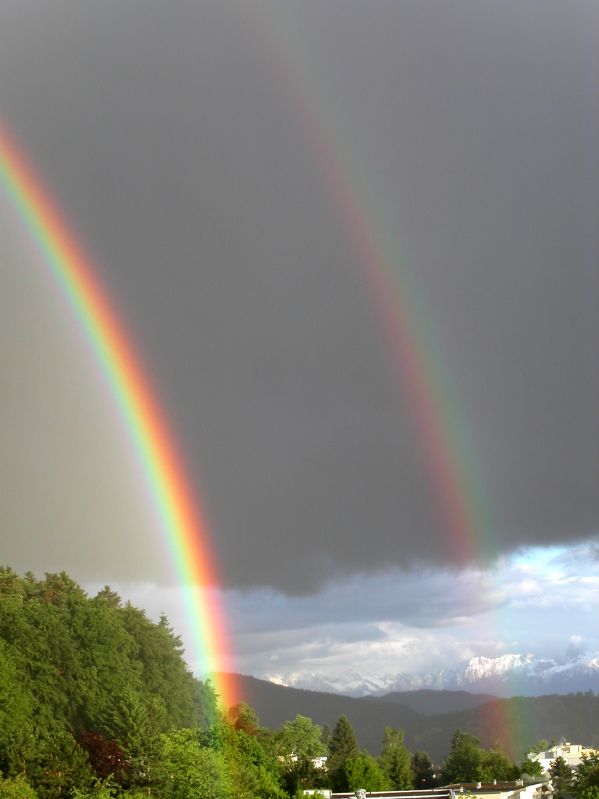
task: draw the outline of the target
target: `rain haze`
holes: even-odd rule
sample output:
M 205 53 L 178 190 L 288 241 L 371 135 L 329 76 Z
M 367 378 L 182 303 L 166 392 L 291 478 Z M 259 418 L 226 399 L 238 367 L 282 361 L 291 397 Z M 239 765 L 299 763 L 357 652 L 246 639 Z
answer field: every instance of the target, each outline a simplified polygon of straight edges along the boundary
M 5 0 L 0 9 L 0 118 L 31 161 L 88 253 L 142 359 L 187 464 L 188 479 L 209 522 L 221 596 L 230 613 L 237 670 L 258 675 L 338 675 L 356 668 L 367 674 L 429 671 L 440 657 L 456 663 L 474 655 L 526 652 L 555 657 L 573 645 L 598 651 L 599 365 L 599 8 L 595 2 L 393 2 L 382 0 L 80 3 Z M 91 591 L 106 583 L 183 631 L 187 622 L 170 554 L 126 428 L 93 353 L 61 290 L 2 190 L 0 196 L 2 423 L 0 430 L 2 561 L 21 572 L 67 571 Z

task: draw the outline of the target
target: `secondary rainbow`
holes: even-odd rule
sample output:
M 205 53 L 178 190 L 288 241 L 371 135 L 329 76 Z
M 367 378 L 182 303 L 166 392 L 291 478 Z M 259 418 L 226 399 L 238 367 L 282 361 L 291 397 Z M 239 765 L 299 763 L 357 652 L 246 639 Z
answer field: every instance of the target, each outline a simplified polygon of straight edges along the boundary
M 351 251 L 362 267 L 368 291 L 372 295 L 386 344 L 390 362 L 402 395 L 407 401 L 412 423 L 427 471 L 441 527 L 448 539 L 455 558 L 466 565 L 474 555 L 484 554 L 491 541 L 491 508 L 480 478 L 481 469 L 451 380 L 439 351 L 438 340 L 420 292 L 404 262 L 394 224 L 389 220 L 380 192 L 351 140 L 351 130 L 338 113 L 334 95 L 325 89 L 322 75 L 316 73 L 314 63 L 301 43 L 301 35 L 294 25 L 291 13 L 284 4 L 265 0 L 256 5 L 240 1 L 240 8 L 255 29 L 263 54 L 270 62 L 271 72 L 280 83 L 280 89 L 303 132 L 320 169 L 323 185 L 344 228 Z
M 0 126 L 0 186 L 16 211 L 28 234 L 36 243 L 59 288 L 65 295 L 93 351 L 124 421 L 142 468 L 184 596 L 193 637 L 194 654 L 202 674 L 210 674 L 216 691 L 225 707 L 237 701 L 234 678 L 219 673 L 231 671 L 231 650 L 225 617 L 214 588 L 218 585 L 206 519 L 190 487 L 177 445 L 132 341 L 99 278 L 97 270 L 68 227 L 59 209 L 21 149 L 6 129 Z
M 439 520 L 439 526 L 455 559 L 465 567 L 478 558 L 492 554 L 495 535 L 494 512 L 484 484 L 483 473 L 456 389 L 440 351 L 439 340 L 420 290 L 405 264 L 395 225 L 389 218 L 379 185 L 375 185 L 364 158 L 352 142 L 351 129 L 340 116 L 334 94 L 326 90 L 322 75 L 316 72 L 315 61 L 307 52 L 288 5 L 268 0 L 255 4 L 240 0 L 239 7 L 255 30 L 260 47 L 280 85 L 280 91 L 294 115 L 319 166 L 323 185 L 344 229 L 349 247 L 363 271 L 367 290 L 373 299 L 392 370 L 402 397 L 406 402 L 415 436 L 429 479 L 429 485 Z M 517 737 L 509 709 L 500 703 L 488 709 L 483 725 L 488 740 L 499 740 L 508 750 L 514 747 Z

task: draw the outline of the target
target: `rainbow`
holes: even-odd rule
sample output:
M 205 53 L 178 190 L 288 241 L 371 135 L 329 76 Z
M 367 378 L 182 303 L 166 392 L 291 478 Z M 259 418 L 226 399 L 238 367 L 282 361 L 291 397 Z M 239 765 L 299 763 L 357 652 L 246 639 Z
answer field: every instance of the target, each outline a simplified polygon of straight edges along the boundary
M 372 298 L 398 392 L 407 407 L 415 437 L 426 471 L 440 529 L 455 560 L 463 566 L 492 552 L 495 535 L 493 510 L 483 482 L 483 471 L 452 379 L 440 350 L 433 324 L 420 291 L 406 266 L 394 224 L 388 217 L 380 191 L 366 168 L 364 159 L 351 140 L 351 130 L 336 108 L 335 97 L 324 88 L 322 75 L 316 72 L 313 59 L 306 52 L 288 6 L 275 0 L 263 0 L 259 4 L 239 3 L 240 7 L 254 31 L 260 48 L 280 86 L 280 92 L 304 134 L 309 149 L 318 164 L 323 186 L 343 228 L 350 249 L 361 266 L 367 291 Z M 497 702 L 482 720 L 482 731 L 488 742 L 499 740 L 509 751 L 517 737 L 509 707 Z
M 144 473 L 184 597 L 193 637 L 194 654 L 201 665 L 202 674 L 209 674 L 222 705 L 228 707 L 237 701 L 236 686 L 229 665 L 231 651 L 225 617 L 213 587 L 218 585 L 207 522 L 190 488 L 179 450 L 131 339 L 117 313 L 114 303 L 101 284 L 97 269 L 68 228 L 62 214 L 14 139 L 5 128 L 0 128 L 0 184 L 31 239 L 35 242 L 60 290 L 65 295 L 101 369 L 124 421 Z
M 479 477 L 481 472 L 451 379 L 439 351 L 438 340 L 421 294 L 404 262 L 395 227 L 388 218 L 381 196 L 351 140 L 350 129 L 336 110 L 335 98 L 323 88 L 323 78 L 314 71 L 314 62 L 301 47 L 301 34 L 294 28 L 291 13 L 284 4 L 264 0 L 259 4 L 240 3 L 259 40 L 261 48 L 280 84 L 280 89 L 296 119 L 318 164 L 324 188 L 344 230 L 350 249 L 362 268 L 368 292 L 372 297 L 399 392 L 406 401 L 434 496 L 441 528 L 449 539 L 454 556 L 465 565 L 476 555 L 484 553 L 484 538 L 490 534 L 490 506 Z

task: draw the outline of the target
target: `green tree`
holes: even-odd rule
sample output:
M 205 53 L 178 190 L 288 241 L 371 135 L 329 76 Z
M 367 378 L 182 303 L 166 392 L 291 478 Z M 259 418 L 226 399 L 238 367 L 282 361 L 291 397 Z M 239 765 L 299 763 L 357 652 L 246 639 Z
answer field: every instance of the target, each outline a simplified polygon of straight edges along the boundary
M 225 764 L 230 792 L 237 799 L 285 799 L 286 795 L 281 786 L 282 778 L 280 764 L 275 755 L 267 749 L 259 737 L 242 730 L 237 730 L 224 718 L 208 729 L 200 732 L 198 738 L 201 745 L 220 754 Z
M 0 566 L 0 596 L 18 596 L 22 598 L 26 592 L 23 582 L 17 573 L 7 566 Z
M 560 799 L 572 795 L 573 779 L 572 769 L 567 764 L 563 757 L 559 756 L 550 764 L 549 772 L 554 790 L 554 799 Z
M 164 710 L 163 704 L 159 698 L 149 698 L 144 701 L 140 695 L 127 686 L 123 691 L 116 695 L 103 721 L 102 731 L 108 738 L 113 737 L 126 755 L 128 768 L 123 784 L 127 787 L 150 787 L 152 782 L 152 773 L 160 751 L 160 733 Z
M 232 793 L 236 799 L 284 799 L 287 795 L 281 786 L 282 778 L 279 761 L 267 753 L 264 747 L 257 737 L 249 734 L 242 730 L 235 730 L 229 726 L 222 737 L 223 750 L 229 772 L 232 788 Z
M 573 777 L 573 790 L 575 795 L 578 799 L 582 796 L 599 788 L 599 754 L 583 755 L 580 764 L 576 767 Z
M 326 748 L 322 741 L 322 728 L 312 722 L 311 718 L 297 713 L 295 720 L 284 722 L 282 729 L 278 738 L 278 746 L 280 755 L 284 757 L 293 754 L 299 759 L 310 759 L 326 753 Z
M 537 761 L 526 758 L 521 761 L 519 772 L 521 776 L 526 779 L 536 782 L 540 780 L 543 774 L 543 770 L 541 764 Z
M 0 772 L 11 777 L 24 771 L 27 762 L 33 754 L 35 743 L 32 719 L 34 715 L 35 701 L 31 691 L 24 687 L 20 673 L 18 652 L 0 639 Z
M 552 744 L 546 739 L 540 739 L 530 747 L 529 752 L 534 754 L 538 754 L 547 750 L 550 749 Z
M 361 752 L 356 755 L 348 759 L 345 764 L 345 771 L 349 789 L 354 791 L 360 788 L 370 791 L 382 791 L 391 787 L 389 779 L 375 758 L 365 752 Z
M 323 770 L 315 767 L 313 761 L 315 757 L 322 755 L 327 751 L 322 739 L 322 727 L 313 723 L 310 718 L 298 713 L 293 721 L 286 721 L 279 732 L 275 736 L 275 748 L 284 771 L 286 787 L 289 793 L 293 794 L 300 788 L 322 787 Z
M 136 650 L 133 658 L 144 694 L 160 698 L 165 708 L 165 730 L 174 727 L 181 728 L 206 727 L 215 722 L 218 715 L 216 697 L 211 686 L 195 679 L 188 669 L 183 658 L 184 651 L 180 638 L 175 634 L 164 615 L 156 625 L 149 620 L 144 612 L 127 603 L 117 613 Z
M 428 755 L 424 752 L 419 751 L 414 753 L 411 764 L 413 779 L 413 786 L 418 789 L 425 789 L 434 787 L 436 783 L 434 775 L 434 771 L 432 763 Z
M 114 737 L 130 756 L 136 757 L 144 751 L 148 735 L 150 723 L 147 708 L 139 693 L 127 686 L 115 695 L 102 720 L 102 730 L 107 736 Z
M 520 773 L 518 768 L 506 755 L 497 748 L 491 748 L 488 750 L 483 750 L 482 760 L 479 779 L 489 782 L 494 780 L 503 781 L 508 781 L 517 779 Z
M 114 799 L 115 791 L 116 787 L 111 779 L 108 778 L 104 780 L 96 780 L 94 784 L 88 788 L 75 788 L 72 795 L 73 799 Z
M 222 753 L 201 746 L 198 730 L 182 729 L 162 735 L 162 756 L 157 770 L 156 781 L 158 786 L 157 794 L 163 799 L 228 799 L 231 795 L 228 767 Z
M 413 787 L 412 758 L 404 743 L 404 730 L 385 727 L 380 758 L 381 765 L 393 789 L 398 790 L 407 789 Z
M 445 763 L 443 778 L 444 783 L 474 782 L 481 779 L 481 772 L 484 753 L 479 744 L 479 740 L 474 736 L 461 730 L 457 730 L 452 737 L 451 749 Z
M 357 755 L 359 751 L 355 733 L 347 717 L 343 714 L 337 722 L 330 737 L 329 744 L 328 769 L 333 788 L 338 791 L 344 791 L 348 789 L 348 782 L 345 767 L 346 762 Z
M 0 778 L 0 799 L 38 799 L 38 796 L 23 774 L 21 774 L 13 778 L 5 779 Z
M 87 754 L 75 739 L 70 732 L 63 730 L 52 734 L 48 739 L 38 741 L 35 754 L 27 766 L 27 775 L 36 789 L 40 799 L 65 799 L 70 796 L 75 787 L 89 787 L 93 781 L 93 776 Z

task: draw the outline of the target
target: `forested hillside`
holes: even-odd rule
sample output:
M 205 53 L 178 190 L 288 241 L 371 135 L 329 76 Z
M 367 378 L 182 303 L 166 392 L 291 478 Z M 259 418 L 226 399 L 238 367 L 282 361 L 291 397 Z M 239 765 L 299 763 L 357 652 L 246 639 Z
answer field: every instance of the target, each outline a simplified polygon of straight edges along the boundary
M 563 738 L 599 747 L 599 697 L 591 693 L 503 699 L 492 699 L 482 704 L 455 712 L 433 712 L 427 696 L 426 715 L 400 703 L 402 694 L 394 694 L 391 701 L 387 698 L 356 698 L 310 691 L 277 685 L 251 677 L 239 676 L 238 683 L 242 697 L 255 708 L 263 722 L 274 728 L 286 718 L 293 718 L 297 713 L 309 715 L 319 724 L 331 726 L 341 714 L 346 714 L 355 729 L 359 744 L 372 753 L 377 753 L 385 726 L 399 726 L 406 730 L 406 742 L 411 751 L 424 750 L 438 763 L 447 756 L 455 730 L 460 729 L 473 733 L 485 747 L 497 743 L 511 757 L 517 759 L 539 738 Z M 439 691 L 439 709 L 446 706 L 444 691 Z M 408 695 L 407 702 L 414 703 Z
M 2 718 L 2 732 L 10 725 L 15 730 L 25 730 L 32 716 L 41 735 L 92 729 L 117 734 L 121 716 L 144 713 L 149 723 L 160 730 L 172 727 L 195 726 L 212 717 L 215 711 L 215 701 L 211 691 L 188 672 L 181 656 L 181 645 L 164 618 L 156 625 L 140 610 L 128 603 L 123 605 L 117 594 L 107 588 L 91 599 L 64 573 L 37 580 L 30 574 L 21 579 L 7 569 L 0 572 L 0 645 L 3 693 L 10 698 L 10 710 L 5 706 Z
M 0 571 L 0 776 L 0 797 L 53 799 L 121 794 L 145 796 L 151 793 L 167 797 L 218 797 L 230 795 L 271 799 L 284 796 L 275 762 L 249 735 L 223 722 L 211 686 L 198 681 L 186 668 L 179 639 L 163 618 L 157 625 L 107 587 L 92 599 L 66 574 L 49 574 L 40 581 L 31 574 L 20 577 L 4 567 Z
M 437 715 L 458 712 L 478 707 L 487 702 L 497 699 L 495 695 L 472 693 L 461 690 L 444 690 L 420 689 L 411 691 L 395 691 L 375 697 L 381 701 L 392 702 L 409 707 L 413 710 L 424 715 Z

